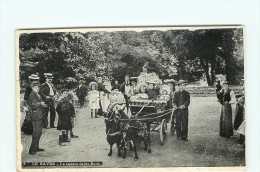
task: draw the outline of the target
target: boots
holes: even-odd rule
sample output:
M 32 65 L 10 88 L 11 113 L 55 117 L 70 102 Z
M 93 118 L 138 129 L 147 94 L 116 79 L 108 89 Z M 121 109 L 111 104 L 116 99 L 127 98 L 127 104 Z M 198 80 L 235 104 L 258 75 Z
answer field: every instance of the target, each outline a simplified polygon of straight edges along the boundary
M 91 108 L 91 118 L 93 118 L 93 110 Z
M 73 132 L 71 132 L 70 135 L 71 138 L 78 138 L 79 136 L 73 134 Z
M 70 140 L 68 136 L 68 132 L 65 133 L 65 132 L 66 131 L 62 132 L 63 140 L 65 142 L 70 142 Z
M 66 145 L 63 140 L 63 135 L 59 135 L 59 145 L 64 146 Z
M 94 112 L 95 114 L 95 118 L 98 118 L 97 114 L 97 110 L 96 108 Z

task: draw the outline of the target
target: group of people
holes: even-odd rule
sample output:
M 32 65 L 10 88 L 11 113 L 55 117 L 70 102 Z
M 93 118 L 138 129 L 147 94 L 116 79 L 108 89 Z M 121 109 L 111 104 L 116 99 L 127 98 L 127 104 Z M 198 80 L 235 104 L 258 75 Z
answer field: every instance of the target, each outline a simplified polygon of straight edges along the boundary
M 129 107 L 129 101 L 141 99 L 164 100 L 167 104 L 168 108 L 174 108 L 174 112 L 172 120 L 176 130 L 177 139 L 181 140 L 188 141 L 188 120 L 189 112 L 188 108 L 190 104 L 190 94 L 186 89 L 187 82 L 183 80 L 179 80 L 177 83 L 173 80 L 165 80 L 163 84 L 159 84 L 158 82 L 151 80 L 137 83 L 136 78 L 132 78 L 128 75 L 125 75 L 124 82 L 120 85 L 117 80 L 112 87 L 110 82 L 105 83 L 102 77 L 97 77 L 95 81 L 89 83 L 89 87 L 85 86 L 83 78 L 79 80 L 79 84 L 75 90 L 81 109 L 87 100 L 91 118 L 101 116 L 105 116 L 114 104 L 118 104 L 118 107 L 131 117 L 131 111 Z M 29 154 L 34 154 L 38 151 L 45 151 L 39 147 L 39 143 L 42 132 L 42 128 L 56 128 L 60 131 L 59 136 L 59 144 L 64 146 L 66 142 L 70 142 L 72 138 L 77 138 L 79 137 L 73 134 L 74 120 L 75 116 L 74 97 L 70 90 L 66 89 L 62 89 L 59 98 L 57 91 L 53 86 L 52 82 L 53 76 L 51 73 L 45 73 L 46 83 L 40 84 L 38 75 L 36 74 L 29 75 L 29 83 L 26 89 L 24 97 L 23 107 L 26 112 L 26 117 L 22 126 L 22 131 L 26 134 L 32 134 L 32 142 L 29 150 Z M 233 136 L 233 128 L 241 134 L 239 142 L 245 143 L 244 130 L 245 127 L 244 106 L 245 95 L 235 96 L 233 91 L 229 89 L 228 82 L 224 82 L 222 87 L 218 82 L 216 91 L 217 97 L 221 105 L 220 124 L 219 136 L 228 138 Z M 232 114 L 232 109 L 231 104 L 237 103 L 235 120 L 233 127 Z M 57 128 L 54 124 L 56 116 L 56 111 L 58 114 L 58 121 Z M 48 120 L 48 114 L 50 114 L 50 123 Z M 55 99 L 57 104 L 55 109 Z
M 219 82 L 221 81 L 217 81 L 216 90 L 217 97 L 219 102 L 221 105 L 220 124 L 220 128 L 219 135 L 222 137 L 228 138 L 232 137 L 234 133 L 233 129 L 237 130 L 237 131 L 240 135 L 239 139 L 237 141 L 245 146 L 245 110 L 244 105 L 245 107 L 245 103 L 244 86 L 243 89 L 243 93 L 240 95 L 235 95 L 235 94 L 229 87 L 229 83 L 224 81 L 223 85 L 223 89 Z M 234 124 L 233 126 L 232 115 L 232 107 L 231 105 L 236 103 Z M 242 82 L 244 82 L 244 79 L 242 79 Z
M 31 145 L 29 149 L 29 154 L 35 154 L 39 151 L 43 151 L 45 150 L 39 147 L 39 143 L 42 133 L 42 129 L 44 128 L 48 129 L 52 128 L 56 128 L 61 131 L 59 138 L 59 144 L 64 146 L 66 141 L 70 143 L 70 138 L 79 138 L 75 135 L 74 135 L 72 130 L 73 126 L 73 119 L 75 116 L 75 109 L 73 103 L 73 95 L 69 94 L 69 90 L 65 89 L 61 90 L 61 95 L 58 101 L 57 98 L 57 92 L 52 83 L 53 75 L 50 73 L 45 73 L 46 82 L 41 85 L 39 81 L 40 77 L 36 74 L 32 74 L 29 78 L 29 83 L 26 88 L 24 96 L 24 100 L 22 104 L 23 109 L 26 111 L 26 116 L 21 129 L 25 134 L 32 134 L 32 140 Z M 54 124 L 56 116 L 56 111 L 58 114 L 58 123 L 57 128 Z M 56 109 L 54 102 L 56 99 L 58 102 Z M 49 126 L 48 115 L 50 113 L 50 128 Z M 69 130 L 70 132 L 70 137 L 69 139 L 68 135 Z

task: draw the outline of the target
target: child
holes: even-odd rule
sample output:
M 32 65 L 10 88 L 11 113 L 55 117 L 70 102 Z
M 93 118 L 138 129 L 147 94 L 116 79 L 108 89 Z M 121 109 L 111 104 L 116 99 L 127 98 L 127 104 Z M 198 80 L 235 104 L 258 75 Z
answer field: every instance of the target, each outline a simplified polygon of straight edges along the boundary
M 95 118 L 98 118 L 97 113 L 98 109 L 100 108 L 99 101 L 99 91 L 97 91 L 98 85 L 96 82 L 92 82 L 89 84 L 90 90 L 88 94 L 89 108 L 90 106 L 91 112 L 91 117 L 95 116 Z
M 62 93 L 62 98 L 57 105 L 56 110 L 58 114 L 59 117 L 58 120 L 57 130 L 59 130 L 61 131 L 59 137 L 59 144 L 63 146 L 65 146 L 65 143 L 63 142 L 70 142 L 70 140 L 68 136 L 68 132 L 69 130 L 72 131 L 72 125 L 71 118 L 75 116 L 75 109 L 72 103 L 73 95 L 69 94 L 67 89 L 63 89 L 61 93 Z
M 168 95 L 168 93 L 166 89 L 163 89 L 161 93 L 163 94 L 161 95 L 160 95 L 159 99 L 162 100 L 164 100 L 169 101 L 170 99 L 170 95 Z
M 148 84 L 148 92 L 147 90 L 148 94 L 148 98 L 151 99 L 152 99 L 156 100 L 158 96 L 159 93 L 158 88 L 159 90 L 157 83 L 158 82 L 152 81 L 146 81 Z
M 148 96 L 147 91 L 148 85 L 145 83 L 139 83 L 137 86 L 137 88 L 138 94 L 135 95 L 130 98 L 130 99 L 134 100 L 135 99 L 148 99 Z

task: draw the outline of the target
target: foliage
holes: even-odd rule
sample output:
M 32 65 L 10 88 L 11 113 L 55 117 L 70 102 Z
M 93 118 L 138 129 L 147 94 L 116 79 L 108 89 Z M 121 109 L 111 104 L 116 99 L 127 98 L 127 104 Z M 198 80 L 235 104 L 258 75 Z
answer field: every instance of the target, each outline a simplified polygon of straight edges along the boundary
M 140 32 L 129 31 L 111 32 L 85 32 L 87 33 L 73 32 L 39 33 L 21 34 L 19 40 L 20 76 L 21 81 L 26 81 L 30 74 L 38 72 L 44 83 L 43 73 L 49 72 L 54 74 L 56 84 L 62 84 L 66 77 L 85 78 L 88 83 L 93 80 L 97 75 L 101 75 L 110 78 L 123 82 L 125 73 L 131 76 L 138 76 L 142 70 L 142 66 L 149 61 L 149 72 L 154 72 L 161 78 L 166 78 L 170 77 L 176 79 L 182 78 L 194 82 L 201 76 L 202 71 L 206 74 L 209 85 L 214 84 L 214 79 L 215 73 L 222 73 L 227 74 L 227 79 L 232 82 L 237 83 L 243 74 L 243 50 L 242 29 L 210 29 L 208 30 L 178 30 L 158 31 L 152 30 Z

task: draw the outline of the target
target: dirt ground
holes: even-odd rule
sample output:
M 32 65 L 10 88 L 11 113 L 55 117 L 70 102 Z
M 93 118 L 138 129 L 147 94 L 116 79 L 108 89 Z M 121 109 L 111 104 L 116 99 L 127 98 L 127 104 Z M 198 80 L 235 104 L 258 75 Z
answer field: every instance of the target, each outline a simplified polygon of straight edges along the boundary
M 164 145 L 160 145 L 159 133 L 155 132 L 151 132 L 151 145 L 152 153 L 150 154 L 144 151 L 142 142 L 137 147 L 139 160 L 134 161 L 134 152 L 128 150 L 126 160 L 117 156 L 117 150 L 115 145 L 112 157 L 106 156 L 109 151 L 109 146 L 106 140 L 104 117 L 90 119 L 90 113 L 87 107 L 81 109 L 77 109 L 76 120 L 76 124 L 73 132 L 80 137 L 73 140 L 65 146 L 58 145 L 58 138 L 59 132 L 55 129 L 43 129 L 43 133 L 40 142 L 40 147 L 46 150 L 42 152 L 39 152 L 35 155 L 29 155 L 28 151 L 31 140 L 31 136 L 22 134 L 22 144 L 24 148 L 22 154 L 22 162 L 72 162 L 95 161 L 103 161 L 102 167 L 189 167 L 204 167 L 227 166 L 245 166 L 245 149 L 235 141 L 238 137 L 237 133 L 230 139 L 223 138 L 218 136 L 219 124 L 219 116 L 220 106 L 215 97 L 191 97 L 191 103 L 189 107 L 189 134 L 187 142 L 179 140 L 174 136 L 168 134 Z M 20 120 L 23 121 L 24 117 L 24 112 Z M 235 106 L 233 106 L 233 113 L 235 110 Z M 234 121 L 234 112 L 233 119 Z

